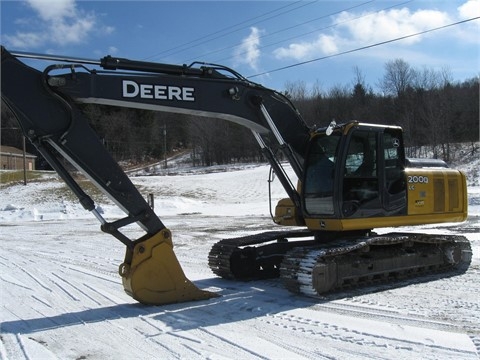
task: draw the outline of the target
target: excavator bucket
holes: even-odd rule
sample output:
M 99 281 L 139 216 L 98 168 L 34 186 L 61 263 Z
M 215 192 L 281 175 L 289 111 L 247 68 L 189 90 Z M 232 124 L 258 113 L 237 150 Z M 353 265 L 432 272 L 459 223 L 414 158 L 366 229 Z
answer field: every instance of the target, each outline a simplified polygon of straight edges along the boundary
M 198 289 L 191 281 L 187 279 L 174 253 L 170 230 L 163 229 L 152 237 L 136 245 L 133 250 L 127 249 L 125 260 L 119 267 L 119 273 L 122 278 L 124 289 L 128 294 L 141 303 L 149 305 L 157 305 L 191 301 L 198 300 L 204 300 L 219 296 L 211 292 Z

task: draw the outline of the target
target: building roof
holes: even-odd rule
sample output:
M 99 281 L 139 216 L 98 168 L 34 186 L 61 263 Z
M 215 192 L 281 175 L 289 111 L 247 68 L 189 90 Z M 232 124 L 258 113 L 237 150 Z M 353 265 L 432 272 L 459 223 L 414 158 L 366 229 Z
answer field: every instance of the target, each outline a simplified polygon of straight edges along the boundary
M 0 154 L 4 155 L 19 156 L 23 156 L 23 150 L 19 149 L 15 147 L 10 146 L 0 145 Z M 34 158 L 38 157 L 37 156 L 27 153 L 26 152 L 26 157 Z

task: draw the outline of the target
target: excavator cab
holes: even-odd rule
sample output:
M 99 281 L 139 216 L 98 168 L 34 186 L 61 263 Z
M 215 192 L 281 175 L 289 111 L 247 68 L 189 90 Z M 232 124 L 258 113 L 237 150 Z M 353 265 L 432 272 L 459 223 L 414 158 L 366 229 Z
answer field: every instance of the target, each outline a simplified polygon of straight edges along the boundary
M 433 160 L 428 163 L 406 160 L 401 127 L 384 126 L 353 122 L 336 127 L 330 133 L 324 129 L 316 132 L 311 139 L 305 160 L 305 174 L 301 191 L 305 221 L 309 229 L 325 231 L 371 230 L 376 227 L 419 224 L 449 221 L 458 221 L 466 216 L 465 183 L 463 174 L 455 170 L 450 170 L 443 161 Z M 451 200 L 449 208 L 444 203 Z M 416 218 L 423 215 L 421 222 Z M 435 211 L 435 204 L 439 205 Z
M 362 218 L 380 216 L 390 216 L 394 214 L 406 214 L 405 160 L 401 129 L 396 127 L 373 126 L 356 123 L 351 123 L 346 126 L 338 128 L 329 135 L 324 131 L 318 133 L 312 138 L 306 160 L 303 194 L 305 215 L 309 218 L 339 219 Z

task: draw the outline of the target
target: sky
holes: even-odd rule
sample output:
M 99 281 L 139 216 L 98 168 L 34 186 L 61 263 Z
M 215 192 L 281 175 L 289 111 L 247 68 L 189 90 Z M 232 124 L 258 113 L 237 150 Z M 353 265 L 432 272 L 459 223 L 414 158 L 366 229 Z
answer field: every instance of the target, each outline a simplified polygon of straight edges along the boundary
M 452 81 L 462 81 L 480 76 L 480 0 L 417 1 L 413 0 L 353 1 L 106 1 L 45 0 L 7 1 L 1 0 L 1 42 L 8 50 L 58 55 L 98 60 L 107 55 L 131 59 L 174 64 L 188 64 L 197 61 L 220 64 L 230 67 L 251 80 L 280 91 L 292 84 L 300 84 L 326 92 L 336 87 L 352 87 L 358 78 L 369 88 L 377 92 L 387 63 L 401 58 L 416 70 L 432 70 L 439 73 L 446 73 Z M 35 62 L 34 67 L 43 67 L 43 63 Z

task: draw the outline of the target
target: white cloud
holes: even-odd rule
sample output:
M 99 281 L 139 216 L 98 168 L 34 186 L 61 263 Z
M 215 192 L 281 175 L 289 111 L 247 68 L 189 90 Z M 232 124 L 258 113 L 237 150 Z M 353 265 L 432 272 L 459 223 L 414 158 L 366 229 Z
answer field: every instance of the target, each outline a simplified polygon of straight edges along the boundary
M 454 22 L 446 12 L 435 10 L 423 10 L 411 11 L 407 8 L 402 8 L 363 14 L 344 12 L 333 18 L 333 23 L 337 24 L 332 35 L 322 34 L 310 42 L 293 43 L 285 47 L 274 50 L 274 55 L 280 59 L 290 58 L 298 61 L 307 60 L 317 57 L 331 55 L 336 53 L 374 44 L 417 33 Z M 407 45 L 420 42 L 423 37 L 415 36 L 403 40 L 402 44 Z
M 363 45 L 372 44 L 413 34 L 448 24 L 451 20 L 447 13 L 435 10 L 420 10 L 413 12 L 406 8 L 401 9 L 394 9 L 387 11 L 381 11 L 370 15 L 366 15 L 360 18 L 355 14 L 343 12 L 335 21 L 341 22 L 340 28 L 347 30 L 351 41 L 360 41 Z M 421 36 L 415 36 L 404 40 L 404 44 L 411 44 L 421 41 Z
M 480 16 L 480 0 L 470 0 L 465 3 L 457 8 L 459 16 L 462 19 L 467 19 Z
M 95 20 L 94 16 L 90 16 L 86 15 L 83 19 L 76 18 L 71 20 L 65 18 L 53 21 L 50 27 L 50 33 L 52 36 L 54 41 L 58 42 L 61 45 L 76 43 L 80 43 L 85 41 L 90 31 L 94 28 L 95 24 Z
M 476 46 L 480 46 L 480 39 L 479 35 L 480 27 L 480 22 L 477 18 L 477 20 L 469 22 L 460 26 L 455 27 L 454 31 L 455 37 L 464 43 L 474 44 Z M 458 17 L 462 20 L 466 20 L 474 18 L 480 16 L 480 0 L 469 0 L 462 5 L 457 8 L 458 13 Z
M 4 35 L 3 37 L 6 43 L 6 45 L 12 48 L 22 49 L 25 48 L 33 48 L 37 47 L 39 43 L 43 43 L 43 38 L 40 34 L 32 32 L 25 32 L 23 33 L 18 33 L 14 35 Z
M 273 53 L 277 59 L 292 58 L 296 60 L 302 60 L 309 59 L 315 56 L 324 55 L 329 55 L 338 52 L 337 42 L 334 36 L 330 36 L 321 34 L 315 40 L 311 42 L 307 42 L 295 43 L 291 44 L 287 47 L 277 48 Z
M 8 46 L 16 48 L 36 48 L 47 45 L 60 45 L 60 46 L 85 42 L 88 37 L 97 26 L 97 19 L 95 13 L 88 13 L 80 9 L 78 9 L 74 0 L 29 0 L 25 3 L 35 12 L 35 18 L 29 19 L 19 19 L 20 29 L 27 28 L 29 30 L 20 30 L 13 34 L 4 34 L 4 38 Z M 109 32 L 114 31 L 110 27 Z
M 115 27 L 111 26 L 104 26 L 101 28 L 101 32 L 105 34 L 110 34 L 114 32 L 115 31 Z
M 57 19 L 67 17 L 71 17 L 75 16 L 76 10 L 76 5 L 74 0 L 26 0 L 32 9 L 36 11 L 42 20 L 47 21 L 54 21 Z
M 247 37 L 243 39 L 240 45 L 235 48 L 234 53 L 235 63 L 246 64 L 252 68 L 252 69 L 257 70 L 258 61 L 260 56 L 260 48 L 259 50 L 260 42 L 260 30 L 255 27 L 250 27 L 250 33 Z

